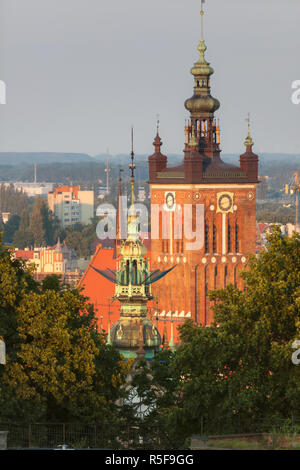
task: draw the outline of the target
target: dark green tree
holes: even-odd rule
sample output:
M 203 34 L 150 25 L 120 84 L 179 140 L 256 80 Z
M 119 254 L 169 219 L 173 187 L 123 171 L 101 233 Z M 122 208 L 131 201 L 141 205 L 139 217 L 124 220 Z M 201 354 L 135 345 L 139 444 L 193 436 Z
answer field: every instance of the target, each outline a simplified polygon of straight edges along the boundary
M 12 244 L 14 236 L 17 231 L 19 227 L 20 221 L 20 216 L 18 215 L 12 215 L 6 224 L 4 225 L 3 242 L 7 244 Z
M 44 222 L 44 218 L 43 211 L 45 208 L 45 203 L 41 197 L 37 197 L 34 204 L 30 218 L 30 229 L 33 235 L 35 248 L 36 247 L 46 246 L 47 242 L 47 236 L 45 227 Z
M 189 321 L 180 327 L 181 344 L 176 351 L 167 358 L 159 358 L 153 363 L 151 373 L 146 369 L 140 376 L 139 393 L 146 400 L 157 404 L 149 418 L 149 422 L 156 420 L 159 429 L 164 430 L 176 446 L 184 446 L 191 435 L 201 433 L 204 421 L 206 433 L 231 433 L 241 431 L 260 431 L 265 424 L 264 430 L 269 431 L 277 418 L 285 420 L 299 414 L 300 378 L 300 366 L 292 363 L 293 345 L 300 337 L 300 237 L 296 234 L 290 238 L 283 236 L 276 226 L 268 238 L 267 250 L 251 258 L 247 269 L 241 273 L 245 288 L 240 291 L 232 286 L 210 293 L 211 300 L 215 302 L 214 312 L 215 322 L 209 327 L 198 326 Z
M 34 281 L 31 270 L 20 260 L 11 258 L 10 251 L 0 244 L 0 336 L 5 340 L 7 351 L 7 364 L 0 369 L 0 421 L 37 421 L 97 423 L 111 422 L 119 420 L 115 402 L 123 393 L 121 387 L 124 382 L 128 367 L 117 351 L 106 344 L 104 336 L 98 333 L 96 327 L 96 320 L 93 308 L 78 290 L 58 283 L 52 278 L 40 284 Z

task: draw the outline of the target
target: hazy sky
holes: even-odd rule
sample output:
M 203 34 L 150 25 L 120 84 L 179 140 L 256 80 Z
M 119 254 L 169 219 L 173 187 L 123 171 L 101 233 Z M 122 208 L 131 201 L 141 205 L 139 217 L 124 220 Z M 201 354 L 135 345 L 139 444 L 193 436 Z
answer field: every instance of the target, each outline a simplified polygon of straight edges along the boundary
M 190 69 L 199 56 L 197 49 L 200 37 L 200 0 L 0 0 L 0 80 L 5 80 L 7 87 L 7 105 L 0 105 L 0 151 L 42 151 L 104 153 L 108 147 L 112 154 L 130 152 L 130 126 L 135 126 L 135 153 L 152 154 L 157 113 L 160 117 L 164 153 L 182 153 L 184 137 L 184 120 L 188 116 L 183 102 L 193 94 L 193 82 Z M 208 49 L 205 56 L 215 70 L 212 80 L 212 94 L 221 101 L 221 107 L 217 114 L 220 119 L 222 133 L 221 140 L 223 153 L 241 153 L 244 149 L 243 143 L 247 133 L 245 118 L 250 111 L 256 152 L 300 153 L 300 107 L 291 103 L 291 83 L 300 78 L 300 0 L 206 0 L 205 37 Z

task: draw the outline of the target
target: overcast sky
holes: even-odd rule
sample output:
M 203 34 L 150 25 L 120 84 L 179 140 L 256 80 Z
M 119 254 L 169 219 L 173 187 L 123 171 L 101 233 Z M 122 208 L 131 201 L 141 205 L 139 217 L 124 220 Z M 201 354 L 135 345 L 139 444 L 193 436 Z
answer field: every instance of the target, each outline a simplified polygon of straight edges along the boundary
M 0 80 L 5 80 L 7 87 L 7 105 L 0 105 L 0 151 L 27 151 L 82 152 L 92 154 L 105 153 L 108 147 L 111 154 L 130 152 L 130 126 L 135 126 L 135 153 L 152 154 L 157 113 L 160 117 L 164 153 L 182 153 L 184 138 L 184 121 L 188 116 L 183 102 L 193 94 L 193 82 L 190 69 L 199 56 L 197 49 L 200 37 L 200 0 L 0 0 Z M 292 82 L 300 78 L 300 0 L 205 0 L 205 40 L 208 47 L 206 57 L 215 70 L 212 80 L 212 95 L 220 100 L 221 107 L 217 114 L 220 119 L 222 133 L 221 140 L 223 153 L 242 153 L 247 130 L 245 119 L 249 111 L 252 117 L 253 138 L 256 152 L 300 153 L 300 105 L 291 104 Z

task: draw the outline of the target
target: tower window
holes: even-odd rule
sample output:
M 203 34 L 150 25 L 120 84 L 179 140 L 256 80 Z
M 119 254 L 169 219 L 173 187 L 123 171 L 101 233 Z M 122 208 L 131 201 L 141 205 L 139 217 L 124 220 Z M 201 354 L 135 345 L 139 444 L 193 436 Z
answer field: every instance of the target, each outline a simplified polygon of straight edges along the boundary
M 127 261 L 126 264 L 126 274 L 125 281 L 125 285 L 128 285 L 129 283 L 129 261 Z
M 209 228 L 207 223 L 205 223 L 205 253 L 209 253 Z
M 214 289 L 218 288 L 217 287 L 218 272 L 218 268 L 219 267 L 215 266 L 214 273 Z
M 236 223 L 235 230 L 235 250 L 237 254 L 239 251 L 239 228 L 237 224 Z
M 228 272 L 228 268 L 229 267 L 225 266 L 224 273 L 224 288 L 226 288 L 227 282 Z
M 230 253 L 232 252 L 232 242 L 231 231 L 231 227 L 228 221 L 227 237 L 227 252 Z
M 217 231 L 215 223 L 213 225 L 213 253 L 216 253 L 217 251 Z
M 137 261 L 135 260 L 133 261 L 132 272 L 132 283 L 133 285 L 137 285 Z

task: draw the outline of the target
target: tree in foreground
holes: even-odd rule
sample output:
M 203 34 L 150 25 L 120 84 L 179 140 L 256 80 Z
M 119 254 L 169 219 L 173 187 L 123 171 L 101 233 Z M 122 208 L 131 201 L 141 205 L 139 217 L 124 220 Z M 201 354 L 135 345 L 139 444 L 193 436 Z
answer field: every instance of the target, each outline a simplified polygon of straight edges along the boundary
M 8 250 L 0 245 L 0 335 L 5 340 L 7 352 L 7 364 L 0 369 L 0 421 L 36 421 L 97 423 L 112 422 L 117 419 L 116 401 L 122 394 L 122 388 L 127 372 L 126 364 L 116 350 L 106 345 L 104 335 L 97 333 L 96 320 L 93 309 L 79 291 L 53 281 L 40 284 L 34 281 L 31 272 L 22 261 L 12 259 Z
M 166 352 L 154 361 L 151 372 L 142 367 L 135 381 L 143 399 L 154 406 L 154 410 L 145 418 L 144 423 L 156 422 L 162 438 L 167 435 L 175 449 L 185 445 L 186 439 L 203 431 L 210 433 L 225 433 L 242 430 L 247 431 L 262 429 L 263 423 L 270 428 L 277 418 L 284 419 L 300 416 L 300 366 L 292 363 L 293 343 L 300 338 L 300 237 L 295 234 L 292 238 L 283 237 L 276 227 L 268 239 L 267 250 L 256 257 L 251 258 L 247 269 L 242 274 L 245 290 L 239 291 L 232 286 L 210 293 L 210 297 L 214 304 L 214 322 L 209 328 L 195 325 L 190 320 L 180 327 L 181 344 L 175 353 Z

